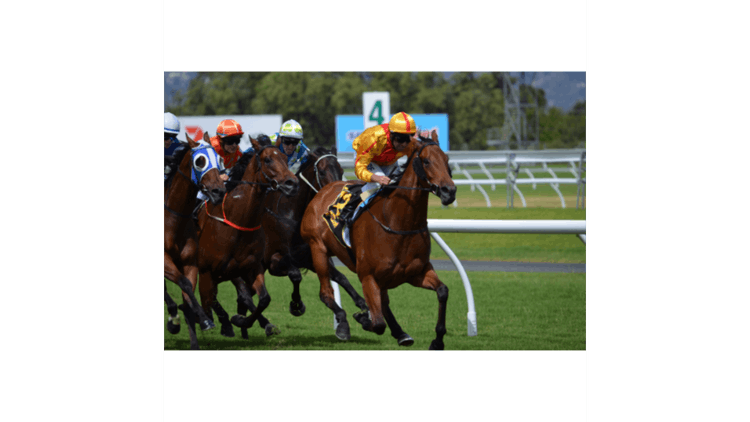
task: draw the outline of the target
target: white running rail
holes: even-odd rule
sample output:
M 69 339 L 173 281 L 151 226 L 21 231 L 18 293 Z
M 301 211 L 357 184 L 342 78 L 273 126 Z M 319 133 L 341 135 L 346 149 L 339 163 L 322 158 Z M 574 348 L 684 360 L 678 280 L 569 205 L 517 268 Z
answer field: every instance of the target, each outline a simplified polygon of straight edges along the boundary
M 465 233 L 501 233 L 544 234 L 574 234 L 586 244 L 586 220 L 469 220 L 447 219 L 427 219 L 428 229 L 432 237 L 445 252 L 456 267 L 462 280 L 467 297 L 468 313 L 467 311 L 468 336 L 474 336 L 478 335 L 473 293 L 467 274 L 460 261 L 449 247 L 438 234 L 438 232 Z M 339 287 L 334 281 L 332 285 L 336 302 L 341 307 Z M 334 329 L 338 326 L 334 316 Z

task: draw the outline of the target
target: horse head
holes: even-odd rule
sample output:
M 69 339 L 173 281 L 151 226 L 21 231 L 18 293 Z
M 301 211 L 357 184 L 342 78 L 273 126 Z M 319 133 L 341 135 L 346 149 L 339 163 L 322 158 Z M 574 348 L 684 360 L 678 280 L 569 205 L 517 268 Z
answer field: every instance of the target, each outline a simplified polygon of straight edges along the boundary
M 200 190 L 206 194 L 211 202 L 215 205 L 221 203 L 223 197 L 226 191 L 223 181 L 221 180 L 219 172 L 224 169 L 223 161 L 216 152 L 210 145 L 202 144 L 195 141 L 186 134 L 188 144 L 191 149 L 190 160 L 190 170 L 192 182 L 196 184 Z
M 419 184 L 429 188 L 431 192 L 440 198 L 442 205 L 446 206 L 454 202 L 457 189 L 452 179 L 452 173 L 448 161 L 448 156 L 440 149 L 438 141 L 437 132 L 433 130 L 431 134 L 431 138 L 414 138 L 410 146 L 413 155 L 411 161 L 415 172 L 419 180 Z
M 295 196 L 299 189 L 299 183 L 297 177 L 288 169 L 286 156 L 280 152 L 278 148 L 269 143 L 259 141 L 251 138 L 252 147 L 255 151 L 256 169 L 256 181 L 258 182 L 271 184 L 271 189 L 274 190 L 278 189 L 287 196 Z
M 319 147 L 310 152 L 306 163 L 301 167 L 298 173 L 304 176 L 312 188 L 315 192 L 319 191 L 323 186 L 333 182 L 342 180 L 343 174 L 343 169 L 337 159 L 337 152 L 335 146 L 330 152 L 323 147 Z

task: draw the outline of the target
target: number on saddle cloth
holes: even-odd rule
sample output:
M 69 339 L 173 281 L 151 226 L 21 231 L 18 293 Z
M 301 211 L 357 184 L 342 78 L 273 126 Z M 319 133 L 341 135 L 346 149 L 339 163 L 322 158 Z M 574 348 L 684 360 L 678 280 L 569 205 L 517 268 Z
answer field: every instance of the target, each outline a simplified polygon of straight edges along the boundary
M 340 193 L 334 201 L 328 208 L 327 212 L 322 216 L 331 231 L 339 242 L 346 247 L 350 247 L 343 241 L 343 234 L 346 227 L 351 227 L 353 221 L 351 217 L 361 200 L 362 184 L 356 184 L 354 185 L 345 185 Z

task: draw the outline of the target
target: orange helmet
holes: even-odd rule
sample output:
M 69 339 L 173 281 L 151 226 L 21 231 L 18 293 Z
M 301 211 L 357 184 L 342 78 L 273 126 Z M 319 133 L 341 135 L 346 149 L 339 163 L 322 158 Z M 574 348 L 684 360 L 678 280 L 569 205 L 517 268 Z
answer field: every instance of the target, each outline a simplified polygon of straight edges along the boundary
M 220 122 L 215 133 L 221 138 L 229 136 L 240 136 L 244 134 L 240 124 L 234 120 L 230 119 L 227 119 Z
M 390 132 L 409 134 L 414 135 L 416 132 L 416 125 L 413 118 L 408 114 L 404 112 L 397 112 L 391 119 L 388 127 Z

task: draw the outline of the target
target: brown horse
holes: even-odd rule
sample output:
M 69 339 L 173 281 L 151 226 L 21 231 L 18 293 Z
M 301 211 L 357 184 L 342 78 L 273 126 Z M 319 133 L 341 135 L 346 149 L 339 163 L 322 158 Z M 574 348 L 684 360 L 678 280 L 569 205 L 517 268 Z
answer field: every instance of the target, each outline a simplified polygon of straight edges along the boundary
M 280 190 L 286 195 L 295 195 L 299 189 L 298 180 L 288 169 L 285 156 L 271 144 L 261 145 L 256 139 L 250 139 L 255 151 L 246 153 L 232 169 L 227 183 L 231 190 L 225 195 L 222 205 L 208 205 L 199 215 L 199 251 L 198 264 L 200 275 L 200 291 L 203 308 L 209 315 L 212 307 L 222 324 L 222 335 L 233 336 L 231 325 L 227 314 L 216 299 L 218 283 L 224 280 L 243 278 L 253 284 L 247 288 L 259 295 L 259 303 L 248 318 L 236 314 L 230 322 L 244 328 L 249 328 L 271 301 L 265 287 L 263 259 L 265 248 L 265 234 L 260 223 L 263 212 L 263 201 L 268 191 Z M 244 286 L 236 285 L 238 293 L 244 290 Z
M 278 192 L 270 193 L 266 198 L 262 224 L 266 229 L 267 239 L 264 263 L 270 274 L 279 277 L 288 276 L 293 285 L 292 300 L 288 309 L 293 316 L 302 316 L 306 309 L 299 292 L 299 286 L 302 279 L 300 268 L 314 270 L 309 246 L 302 239 L 300 233 L 301 220 L 308 205 L 320 189 L 326 185 L 342 179 L 343 171 L 336 157 L 336 147 L 330 152 L 320 147 L 309 153 L 308 159 L 299 169 L 296 174 L 300 180 L 300 191 L 296 197 L 285 197 Z M 360 309 L 367 311 L 366 302 L 356 291 L 345 276 L 337 270 L 331 261 L 329 266 L 331 279 L 338 283 L 349 294 Z M 262 328 L 266 326 L 266 320 L 261 316 L 258 320 Z M 348 332 L 341 339 L 349 339 Z M 247 336 L 243 328 L 243 337 Z
M 352 271 L 358 274 L 369 310 L 369 322 L 362 327 L 379 335 L 384 333 L 387 324 L 399 345 L 410 346 L 414 340 L 400 328 L 389 306 L 388 290 L 405 283 L 436 291 L 439 304 L 438 320 L 436 328 L 437 335 L 430 345 L 430 349 L 444 350 L 443 338 L 446 332 L 445 315 L 449 289 L 440 281 L 429 260 L 431 242 L 427 227 L 427 209 L 429 192 L 439 196 L 443 205 L 448 205 L 455 200 L 456 187 L 452 180 L 447 156 L 437 144 L 437 135 L 433 131 L 431 139 L 412 139 L 406 150 L 409 157 L 404 172 L 397 183 L 385 186 L 383 190 L 388 195 L 379 195 L 371 200 L 368 209 L 353 223 L 351 231 L 352 247 L 350 252 L 333 236 L 322 216 L 347 182 L 339 182 L 324 186 L 305 211 L 301 227 L 301 235 L 311 248 L 313 263 L 321 283 L 320 298 L 336 315 L 339 324 L 346 322 L 346 313 L 335 303 L 329 277 L 329 257 L 335 255 Z
M 224 185 L 219 176 L 220 165 L 217 154 L 210 146 L 197 144 L 187 135 L 188 145 L 181 145 L 172 157 L 168 159 L 171 171 L 165 184 L 164 224 L 164 277 L 178 285 L 183 292 L 184 305 L 180 307 L 185 315 L 190 333 L 191 348 L 197 350 L 198 346 L 193 324 L 199 322 L 202 330 L 210 329 L 215 326 L 198 304 L 193 292 L 196 284 L 198 271 L 197 263 L 198 253 L 196 226 L 190 215 L 195 203 L 195 199 L 199 190 L 203 191 L 213 203 L 219 203 L 225 192 Z M 165 282 L 165 300 L 170 316 L 166 327 L 172 335 L 178 332 L 180 327 L 177 312 L 177 305 L 168 294 Z

